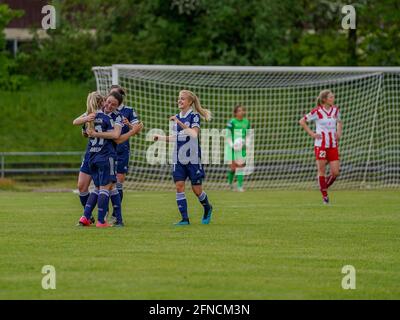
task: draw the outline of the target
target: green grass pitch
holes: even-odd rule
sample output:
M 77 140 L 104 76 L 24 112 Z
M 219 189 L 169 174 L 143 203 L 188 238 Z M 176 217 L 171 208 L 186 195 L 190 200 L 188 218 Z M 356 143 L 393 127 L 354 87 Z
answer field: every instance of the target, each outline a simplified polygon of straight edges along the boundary
M 400 224 L 399 213 L 400 193 L 396 190 L 364 191 L 331 191 L 331 206 L 323 206 L 318 191 L 266 191 L 240 193 L 209 191 L 209 197 L 215 207 L 211 225 L 200 225 L 202 209 L 193 195 L 189 196 L 189 209 L 192 225 L 185 227 L 175 227 L 171 224 L 179 219 L 173 192 L 127 192 L 123 203 L 126 227 L 122 229 L 79 228 L 74 226 L 82 212 L 77 195 L 68 193 L 0 192 L 0 299 L 400 299 L 400 251 L 399 244 Z M 44 265 L 53 265 L 56 270 L 56 290 L 44 290 L 41 286 L 42 276 L 41 270 Z M 356 290 L 343 290 L 341 284 L 344 276 L 341 272 L 343 265 L 353 265 L 356 270 Z

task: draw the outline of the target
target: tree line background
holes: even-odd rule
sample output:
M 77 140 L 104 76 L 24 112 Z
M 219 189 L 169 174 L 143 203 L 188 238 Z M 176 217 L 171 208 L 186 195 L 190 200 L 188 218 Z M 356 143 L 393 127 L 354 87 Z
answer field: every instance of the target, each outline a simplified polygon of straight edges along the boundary
M 93 77 L 91 67 L 95 65 L 108 65 L 117 63 L 154 64 L 301 66 L 391 66 L 400 65 L 400 0 L 377 1 L 361 0 L 353 4 L 357 13 L 357 30 L 343 30 L 341 24 L 343 16 L 341 9 L 347 3 L 340 1 L 310 0 L 157 0 L 116 0 L 112 1 L 96 0 L 65 0 L 51 2 L 57 7 L 57 30 L 49 30 L 49 38 L 40 40 L 37 36 L 33 42 L 24 44 L 16 58 L 12 58 L 5 48 L 5 43 L 2 32 L 0 38 L 0 82 L 2 87 L 17 87 L 26 77 L 51 81 L 56 79 L 86 81 Z M 9 9 L 6 5 L 0 3 L 0 32 L 10 20 L 23 14 Z

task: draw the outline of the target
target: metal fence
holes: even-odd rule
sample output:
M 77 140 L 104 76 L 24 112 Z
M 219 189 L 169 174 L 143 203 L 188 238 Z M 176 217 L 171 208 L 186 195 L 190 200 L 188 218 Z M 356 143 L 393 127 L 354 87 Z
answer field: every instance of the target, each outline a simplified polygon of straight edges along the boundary
M 77 173 L 79 170 L 78 162 L 82 160 L 84 153 L 82 152 L 0 152 L 0 177 L 3 178 L 10 174 L 32 174 L 36 173 L 49 174 L 56 174 Z M 44 162 L 44 157 L 57 157 L 55 156 L 63 157 L 72 156 L 81 157 L 74 161 L 63 161 L 55 163 Z M 39 161 L 20 161 L 23 157 L 32 159 L 33 158 L 39 157 Z M 6 162 L 11 158 L 18 158 L 18 161 L 12 161 Z

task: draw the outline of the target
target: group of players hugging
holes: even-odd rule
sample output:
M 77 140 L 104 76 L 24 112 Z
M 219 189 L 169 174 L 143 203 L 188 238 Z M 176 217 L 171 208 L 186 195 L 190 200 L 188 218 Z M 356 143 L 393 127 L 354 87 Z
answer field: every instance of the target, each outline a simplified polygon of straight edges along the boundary
M 133 108 L 124 104 L 127 93 L 125 89 L 118 85 L 113 85 L 106 97 L 97 92 L 91 92 L 87 97 L 87 111 L 73 121 L 74 125 L 82 126 L 82 135 L 88 139 L 86 151 L 80 170 L 78 180 L 79 199 L 83 207 L 83 214 L 79 220 L 77 226 L 115 227 L 124 227 L 122 211 L 123 186 L 128 170 L 130 154 L 130 146 L 129 139 L 143 130 L 143 125 Z M 154 141 L 174 142 L 172 175 L 176 188 L 176 203 L 182 219 L 174 225 L 181 226 L 190 225 L 187 202 L 185 194 L 185 180 L 190 179 L 192 189 L 204 210 L 201 221 L 202 224 L 210 224 L 213 208 L 202 186 L 205 174 L 201 161 L 201 151 L 199 141 L 201 120 L 211 121 L 211 112 L 207 109 L 203 108 L 197 95 L 187 89 L 179 92 L 177 103 L 179 112 L 168 119 L 173 122 L 173 130 L 170 136 L 154 134 Z M 324 204 L 328 204 L 329 200 L 327 191 L 339 174 L 339 163 L 338 142 L 342 133 L 342 124 L 338 107 L 334 105 L 334 94 L 329 90 L 322 90 L 317 98 L 316 107 L 298 122 L 315 141 L 314 148 L 320 189 Z M 243 173 L 240 169 L 246 165 L 246 147 L 249 143 L 247 133 L 250 128 L 250 123 L 246 117 L 246 107 L 240 104 L 233 108 L 233 118 L 227 122 L 227 147 L 231 150 L 227 180 L 230 188 L 234 190 L 233 183 L 236 176 L 237 182 L 237 191 L 243 192 Z M 316 121 L 316 133 L 306 124 L 311 121 Z M 98 211 L 97 223 L 92 213 L 97 204 Z M 325 175 L 326 165 L 329 161 L 330 175 Z M 92 181 L 95 187 L 89 193 L 89 188 Z M 112 205 L 112 213 L 108 212 L 110 200 Z

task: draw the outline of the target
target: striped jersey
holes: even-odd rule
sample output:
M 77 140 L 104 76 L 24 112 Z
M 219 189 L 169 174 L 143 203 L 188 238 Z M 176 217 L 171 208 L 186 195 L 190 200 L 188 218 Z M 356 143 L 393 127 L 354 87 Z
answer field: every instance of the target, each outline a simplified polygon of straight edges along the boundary
M 337 128 L 337 122 L 340 121 L 340 112 L 338 106 L 332 106 L 328 112 L 323 106 L 318 106 L 305 116 L 304 119 L 309 122 L 314 120 L 316 124 L 316 133 L 321 135 L 323 137 L 320 139 L 315 139 L 315 146 L 320 147 L 331 148 L 338 147 L 336 128 Z

